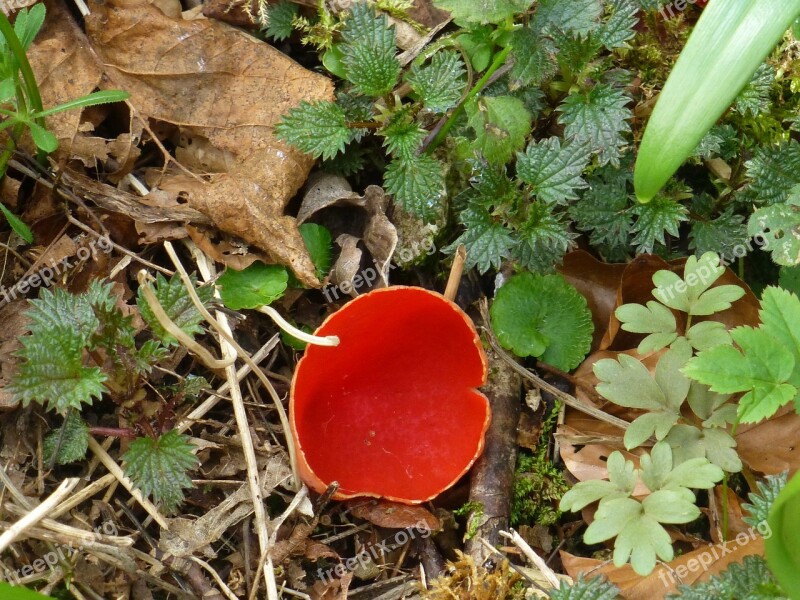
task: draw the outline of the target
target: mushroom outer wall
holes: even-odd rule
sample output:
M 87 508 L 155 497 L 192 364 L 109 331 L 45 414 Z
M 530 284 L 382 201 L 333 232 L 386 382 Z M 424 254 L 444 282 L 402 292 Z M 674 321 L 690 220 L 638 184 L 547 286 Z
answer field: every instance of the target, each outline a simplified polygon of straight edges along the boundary
M 473 323 L 458 306 L 437 293 L 415 287 L 397 286 L 370 292 L 355 299 L 327 318 L 316 332 L 318 336 L 337 335 L 341 341 L 337 347 L 308 346 L 295 371 L 290 394 L 290 418 L 300 476 L 309 487 L 322 494 L 333 480 L 340 484 L 334 499 L 370 496 L 414 504 L 432 499 L 461 478 L 482 452 L 485 434 L 491 420 L 488 399 L 476 389 L 487 381 L 487 361 Z

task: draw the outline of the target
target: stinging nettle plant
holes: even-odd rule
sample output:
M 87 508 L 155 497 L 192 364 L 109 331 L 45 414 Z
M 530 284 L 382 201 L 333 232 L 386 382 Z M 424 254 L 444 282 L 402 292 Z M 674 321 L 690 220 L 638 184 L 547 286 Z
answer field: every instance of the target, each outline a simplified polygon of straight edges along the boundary
M 199 464 L 187 437 L 171 428 L 175 405 L 198 394 L 207 383 L 200 377 L 189 377 L 160 391 L 168 399 L 153 416 L 145 406 L 147 398 L 146 377 L 156 365 L 168 357 L 171 348 L 177 345 L 177 340 L 165 330 L 140 292 L 137 303 L 142 316 L 152 330 L 154 338 L 137 341 L 132 315 L 125 316 L 119 306 L 111 284 L 94 280 L 83 294 L 73 294 L 61 289 L 42 289 L 38 299 L 30 300 L 31 307 L 26 313 L 29 334 L 23 337 L 18 371 L 7 388 L 25 405 L 35 402 L 65 417 L 63 426 L 45 439 L 45 460 L 64 464 L 84 459 L 91 431 L 79 414 L 86 406 L 107 398 L 119 406 L 129 423 L 129 435 L 138 435 L 123 457 L 125 472 L 142 492 L 153 497 L 168 513 L 174 511 L 182 501 L 184 490 L 192 485 L 187 473 Z M 192 336 L 201 332 L 202 317 L 177 275 L 169 280 L 159 275 L 153 291 L 166 316 L 186 334 Z M 197 292 L 205 304 L 211 297 L 211 288 L 201 287 Z

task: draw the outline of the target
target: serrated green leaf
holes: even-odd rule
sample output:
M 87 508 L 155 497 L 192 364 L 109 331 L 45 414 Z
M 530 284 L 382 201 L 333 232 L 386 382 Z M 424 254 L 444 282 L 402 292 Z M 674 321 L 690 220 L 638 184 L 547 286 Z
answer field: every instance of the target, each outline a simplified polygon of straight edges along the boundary
M 532 190 L 540 200 L 550 203 L 566 204 L 570 200 L 577 200 L 576 190 L 586 188 L 587 184 L 580 176 L 590 160 L 590 150 L 587 145 L 575 142 L 568 143 L 562 146 L 558 137 L 552 137 L 547 139 L 530 143 L 525 152 L 517 154 L 517 174 L 520 179 L 531 186 Z
M 793 354 L 780 344 L 776 344 L 771 336 L 764 331 L 746 327 L 739 327 L 730 332 L 742 352 L 730 346 L 720 346 L 701 352 L 687 363 L 683 370 L 686 375 L 709 386 L 712 391 L 723 393 L 747 392 L 739 402 L 740 421 L 745 422 L 756 422 L 773 414 L 780 407 L 792 400 L 797 393 L 796 387 L 786 383 L 794 371 L 795 361 Z
M 70 411 L 62 427 L 52 432 L 44 439 L 43 448 L 43 456 L 45 463 L 49 464 L 57 448 L 56 463 L 62 465 L 81 460 L 86 456 L 89 438 L 89 430 L 77 411 Z
M 800 319 L 800 302 L 796 295 L 777 287 L 769 286 L 763 291 L 759 313 L 762 330 L 790 352 L 794 358 L 795 369 L 788 381 L 800 390 Z
M 59 324 L 48 328 L 46 335 L 32 335 L 21 338 L 22 348 L 18 354 L 23 360 L 16 375 L 6 389 L 12 393 L 26 405 L 31 401 L 47 404 L 47 408 L 63 414 L 70 408 L 80 410 L 83 404 L 91 404 L 94 398 L 100 398 L 105 390 L 103 383 L 108 377 L 97 367 L 88 367 L 83 365 L 83 353 L 85 342 L 80 333 L 70 328 L 68 324 Z
M 501 344 L 512 350 L 519 356 L 534 356 L 563 370 L 570 370 L 576 367 L 590 349 L 593 325 L 585 299 L 559 275 L 540 276 L 524 273 L 511 278 L 498 291 L 490 311 L 492 326 Z
M 776 74 L 773 68 L 767 63 L 762 63 L 755 72 L 751 80 L 739 94 L 736 99 L 733 105 L 733 109 L 743 115 L 747 115 L 749 113 L 753 116 L 757 116 L 763 112 L 768 110 L 770 103 L 770 94 L 771 88 L 776 79 Z
M 345 145 L 351 140 L 352 132 L 348 127 L 344 109 L 334 102 L 322 101 L 311 103 L 302 100 L 299 106 L 290 110 L 275 127 L 276 136 L 315 158 L 329 159 L 344 151 Z
M 791 191 L 785 202 L 758 209 L 751 216 L 748 223 L 748 234 L 763 240 L 763 250 L 771 252 L 773 261 L 780 265 L 787 266 L 793 266 L 800 263 L 800 184 Z
M 630 126 L 627 121 L 633 115 L 626 105 L 631 101 L 622 91 L 606 84 L 599 84 L 586 93 L 579 92 L 568 95 L 558 110 L 562 113 L 558 122 L 565 125 L 564 138 L 586 144 L 597 154 L 599 163 L 619 166 L 622 147 L 626 142 L 623 134 L 630 132 Z M 574 3 L 558 1 L 563 5 L 570 5 Z
M 347 80 L 351 82 L 357 92 L 370 96 L 379 97 L 390 92 L 397 83 L 401 68 L 396 56 L 396 36 L 394 26 L 390 27 L 386 15 L 377 13 L 365 2 L 359 2 L 354 4 L 350 10 L 350 18 L 346 20 L 342 33 L 343 42 L 340 46 L 342 53 L 342 62 Z
M 100 325 L 99 321 L 86 295 L 74 295 L 60 288 L 49 289 L 41 287 L 39 299 L 29 300 L 31 307 L 25 314 L 32 321 L 28 328 L 34 336 L 40 336 L 45 340 L 50 332 L 56 330 L 60 327 L 67 329 L 82 347 L 88 345 L 90 338 Z
M 529 9 L 534 0 L 433 0 L 436 6 L 451 13 L 455 22 L 461 25 L 466 25 L 472 23 L 486 24 L 491 23 L 499 23 L 516 14 L 521 13 Z
M 419 150 L 427 132 L 403 110 L 394 115 L 379 132 L 384 138 L 383 144 L 389 154 L 397 158 L 413 159 Z
M 270 304 L 282 296 L 288 286 L 288 273 L 285 267 L 278 265 L 266 265 L 260 262 L 255 262 L 240 272 L 229 267 L 217 282 L 220 287 L 220 295 L 224 304 L 232 310 L 253 309 Z
M 742 563 L 733 563 L 721 573 L 713 575 L 709 580 L 688 585 L 680 583 L 677 593 L 666 596 L 667 600 L 707 600 L 711 598 L 762 600 L 772 599 L 779 600 L 786 600 L 786 594 L 778 586 L 763 557 L 756 555 L 749 555 L 744 557 Z
M 435 113 L 443 113 L 456 105 L 462 97 L 466 84 L 466 69 L 463 61 L 457 52 L 450 50 L 442 50 L 433 55 L 429 63 L 423 66 L 415 64 L 410 68 L 406 76 L 406 81 L 418 95 L 424 106 L 428 110 Z
M 740 253 L 742 248 L 746 248 L 749 238 L 743 215 L 735 214 L 731 207 L 714 219 L 693 219 L 691 223 L 691 230 L 689 234 L 691 248 L 699 255 L 712 251 L 730 259 Z
M 465 265 L 465 269 L 477 267 L 481 275 L 492 268 L 498 269 L 504 259 L 508 257 L 516 242 L 506 227 L 491 217 L 490 213 L 481 206 L 471 206 L 459 212 L 459 220 L 467 229 L 450 245 L 443 249 L 445 253 L 454 253 L 459 245 L 464 245 L 467 252 L 467 261 Z
M 549 79 L 555 74 L 557 65 L 555 58 L 558 49 L 550 38 L 542 35 L 531 27 L 523 27 L 512 32 L 510 40 L 514 62 L 510 75 L 512 81 L 511 88 L 515 89 L 532 85 L 538 85 Z
M 639 8 L 634 0 L 610 0 L 607 4 L 611 7 L 612 13 L 608 20 L 602 24 L 597 33 L 597 37 L 607 49 L 612 50 L 619 48 L 628 48 L 630 44 L 626 43 L 635 36 L 635 27 L 639 21 L 638 14 Z
M 131 442 L 128 450 L 122 457 L 125 462 L 125 473 L 146 496 L 152 496 L 155 502 L 163 507 L 166 513 L 172 513 L 183 500 L 183 490 L 192 487 L 192 482 L 186 473 L 200 464 L 193 452 L 194 447 L 187 437 L 172 429 L 157 440 L 149 438 L 139 438 Z
M 576 223 L 576 227 L 583 231 L 590 231 L 590 243 L 597 248 L 605 245 L 627 250 L 633 220 L 627 188 L 631 173 L 626 169 L 619 170 L 606 167 L 596 172 L 594 176 L 587 179 L 588 187 L 584 192 L 579 202 L 572 203 L 569 208 L 569 214 Z
M 634 234 L 632 244 L 638 247 L 639 252 L 646 253 L 652 253 L 657 243 L 662 245 L 666 244 L 665 233 L 675 237 L 679 236 L 679 224 L 688 220 L 686 207 L 667 197 L 658 196 L 648 203 L 635 206 L 632 211 L 637 218 L 630 231 Z
M 763 479 L 758 481 L 756 485 L 756 490 L 748 494 L 749 503 L 742 504 L 742 509 L 747 511 L 748 515 L 743 517 L 743 521 L 753 527 L 759 528 L 767 519 L 770 511 L 776 499 L 787 483 L 788 473 L 789 472 L 785 471 L 781 473 L 773 475 L 768 475 Z
M 483 97 L 474 98 L 465 104 L 469 125 L 474 130 L 476 137 L 472 147 L 491 164 L 501 165 L 507 163 L 517 151 L 523 147 L 527 136 L 531 130 L 532 118 L 521 99 L 511 96 Z
M 291 36 L 293 29 L 293 21 L 299 11 L 299 7 L 295 4 L 287 0 L 283 0 L 275 4 L 267 6 L 267 21 L 265 29 L 265 35 L 270 38 L 276 41 L 283 41 Z
M 428 222 L 434 220 L 441 209 L 441 203 L 446 194 L 446 189 L 442 165 L 434 158 L 426 154 L 395 159 L 389 163 L 384 174 L 384 182 L 387 193 L 392 194 L 405 209 Z
M 755 202 L 770 205 L 776 204 L 786 201 L 793 187 L 800 185 L 800 144 L 795 139 L 780 144 L 763 147 L 757 149 L 753 158 L 745 163 L 747 170 L 747 175 L 751 182 L 749 189 L 753 193 Z
M 536 26 L 542 28 L 554 28 L 561 31 L 581 35 L 585 35 L 598 27 L 603 8 L 601 0 L 572 0 L 568 2 L 561 0 L 538 0 L 535 16 Z
M 193 303 L 180 278 L 177 274 L 166 280 L 162 275 L 158 273 L 154 291 L 159 302 L 170 319 L 187 334 L 193 336 L 202 332 L 201 324 L 204 318 Z M 167 346 L 178 345 L 177 340 L 163 328 L 156 318 L 140 291 L 137 297 L 137 305 L 143 318 L 151 328 L 154 334 Z M 213 292 L 210 286 L 196 288 L 198 296 L 205 305 L 211 300 Z M 191 281 L 195 281 L 194 275 Z

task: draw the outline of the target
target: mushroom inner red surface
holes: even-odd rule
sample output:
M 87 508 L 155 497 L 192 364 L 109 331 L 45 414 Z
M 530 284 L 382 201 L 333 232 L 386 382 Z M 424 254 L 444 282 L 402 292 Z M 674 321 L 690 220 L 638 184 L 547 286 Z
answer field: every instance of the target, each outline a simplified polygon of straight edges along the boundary
M 355 300 L 330 317 L 316 333 L 320 335 L 338 335 L 342 343 L 336 347 L 310 346 L 295 373 L 291 415 L 301 452 L 310 469 L 326 485 L 334 480 L 340 483 L 340 495 L 372 495 L 418 503 L 435 496 L 462 476 L 480 453 L 489 419 L 488 400 L 474 389 L 485 382 L 485 360 L 475 332 L 466 315 L 440 295 L 418 288 L 396 287 L 370 293 Z

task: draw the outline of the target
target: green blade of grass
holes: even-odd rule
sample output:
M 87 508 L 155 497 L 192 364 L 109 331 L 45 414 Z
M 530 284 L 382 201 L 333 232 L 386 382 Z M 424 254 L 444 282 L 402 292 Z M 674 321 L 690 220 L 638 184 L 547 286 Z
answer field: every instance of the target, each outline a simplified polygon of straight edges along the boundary
M 650 201 L 695 148 L 703 136 L 724 113 L 792 23 L 800 14 L 800 0 L 711 0 L 699 20 L 666 83 L 645 130 L 635 168 L 634 183 L 637 198 L 644 203 Z

